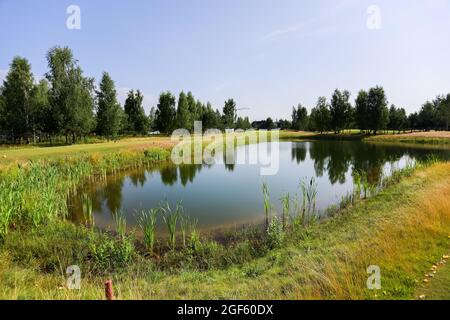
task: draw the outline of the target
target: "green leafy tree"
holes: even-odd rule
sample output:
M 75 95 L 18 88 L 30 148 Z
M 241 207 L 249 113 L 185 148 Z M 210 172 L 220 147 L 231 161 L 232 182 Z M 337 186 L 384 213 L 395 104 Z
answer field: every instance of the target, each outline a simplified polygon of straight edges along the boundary
M 159 101 L 157 106 L 155 124 L 157 130 L 163 133 L 168 134 L 172 133 L 175 128 L 176 118 L 176 107 L 175 109 L 176 102 L 176 98 L 169 92 L 162 92 L 159 98 Z
M 364 132 L 368 130 L 370 121 L 368 109 L 368 95 L 367 91 L 363 90 L 361 90 L 358 94 L 358 95 L 355 102 L 355 121 L 357 126 L 360 130 Z
M 3 118 L 4 124 L 4 128 L 11 136 L 14 140 L 24 138 L 29 142 L 29 138 L 34 124 L 35 111 L 32 104 L 32 94 L 34 86 L 34 79 L 31 71 L 31 67 L 27 59 L 19 57 L 15 57 L 12 62 L 3 87 L 3 110 L 4 114 Z
M 331 114 L 329 109 L 329 105 L 325 97 L 319 97 L 315 108 L 312 109 L 310 117 L 310 125 L 312 129 L 321 133 L 325 132 L 329 130 L 331 126 Z
M 396 130 L 400 132 L 401 130 L 405 130 L 407 126 L 408 122 L 405 109 L 401 108 L 396 108 L 395 105 L 391 105 L 389 109 L 389 121 L 387 127 L 390 130 Z
M 194 121 L 200 120 L 199 114 L 199 110 L 197 110 L 197 103 L 194 96 L 193 96 L 192 92 L 188 92 L 187 97 L 188 107 L 190 115 L 190 121 L 189 125 L 186 129 L 190 130 L 191 132 L 193 129 Z
M 52 111 L 49 98 L 49 87 L 48 82 L 43 78 L 39 83 L 34 86 L 32 96 L 32 104 L 34 108 L 35 112 L 35 120 L 33 128 L 33 132 L 34 142 L 36 142 L 36 134 L 39 134 L 39 140 L 41 139 L 41 135 L 47 135 L 51 134 L 54 130 L 51 113 Z
M 154 107 L 153 106 L 150 110 L 148 118 L 149 128 L 150 131 L 154 131 L 155 130 L 156 112 L 156 108 Z
M 193 121 L 190 109 L 189 108 L 189 101 L 185 93 L 181 92 L 178 99 L 178 102 L 176 114 L 176 122 L 177 128 L 184 129 L 192 130 L 193 126 Z
M 272 118 L 270 118 L 270 117 L 266 119 L 264 128 L 268 130 L 272 130 L 276 128 L 276 126 Z
M 4 128 L 4 123 L 5 105 L 5 98 L 3 95 L 3 88 L 4 87 L 0 86 L 0 133 L 3 132 Z
M 291 128 L 292 128 L 292 124 L 291 121 L 290 121 L 286 119 L 281 119 L 278 121 L 278 125 L 281 130 L 287 130 Z
M 50 84 L 50 102 L 52 110 L 52 120 L 58 132 L 66 136 L 66 141 L 68 136 L 72 136 L 72 143 L 76 142 L 76 138 L 90 133 L 95 126 L 95 122 L 93 113 L 94 105 L 94 79 L 83 76 L 83 72 L 74 58 L 71 50 L 67 47 L 55 47 L 50 49 L 47 55 L 48 66 L 50 70 L 47 72 L 46 77 Z
M 411 114 L 408 117 L 408 126 L 412 133 L 414 130 L 418 130 L 420 126 L 418 113 L 416 112 Z
M 251 125 L 248 117 L 242 118 L 244 117 L 238 117 L 236 123 L 236 129 L 238 129 L 247 130 L 251 128 Z
M 300 104 L 299 104 L 297 108 L 293 107 L 292 118 L 292 129 L 297 130 L 306 130 L 308 127 L 309 118 L 308 117 L 308 113 L 307 109 Z
M 225 103 L 223 110 L 223 123 L 225 127 L 231 129 L 235 127 L 236 120 L 237 114 L 236 104 L 234 100 L 232 99 L 228 99 Z
M 131 90 L 128 94 L 127 98 L 124 105 L 124 109 L 125 115 L 127 119 L 127 131 L 137 134 L 147 134 L 148 130 L 148 117 L 146 116 L 143 104 L 144 97 L 140 91 L 140 90 L 135 91 Z
M 435 105 L 431 102 L 427 101 L 422 107 L 418 115 L 419 127 L 425 131 L 429 131 L 436 128 L 438 120 L 438 112 Z
M 450 94 L 447 94 L 447 96 L 443 96 L 438 98 L 438 109 L 439 115 L 443 125 L 443 128 L 445 128 L 445 130 L 449 131 L 450 127 Z
M 117 100 L 117 93 L 114 82 L 108 73 L 104 72 L 100 84 L 99 89 L 97 92 L 97 132 L 108 139 L 115 138 L 121 130 L 122 112 L 121 107 Z
M 352 109 L 350 102 L 349 104 L 350 93 L 346 90 L 341 92 L 340 90 L 336 89 L 333 94 L 330 107 L 331 119 L 331 127 L 336 133 L 340 133 L 343 129 L 348 128 L 351 121 Z
M 386 129 L 389 119 L 389 111 L 387 107 L 388 102 L 383 88 L 378 86 L 370 89 L 368 95 L 368 113 L 370 121 L 369 125 L 369 129 L 375 134 L 380 130 Z
M 202 113 L 202 120 L 203 130 L 214 129 L 220 129 L 221 127 L 221 123 L 220 125 L 221 120 L 221 116 L 219 111 L 217 109 L 215 112 L 210 102 L 208 102 L 206 106 L 204 111 Z

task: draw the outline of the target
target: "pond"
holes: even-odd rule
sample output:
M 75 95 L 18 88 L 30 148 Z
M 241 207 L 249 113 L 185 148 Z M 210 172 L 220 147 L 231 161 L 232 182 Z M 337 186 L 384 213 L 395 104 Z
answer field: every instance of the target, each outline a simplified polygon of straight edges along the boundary
M 279 143 L 279 172 L 274 176 L 260 176 L 260 166 L 252 164 L 177 165 L 166 163 L 150 168 L 133 169 L 109 176 L 97 182 L 90 181 L 80 186 L 80 192 L 68 200 L 71 215 L 75 221 L 81 221 L 83 216 L 83 204 L 86 199 L 91 203 L 96 226 L 107 229 L 114 229 L 113 213 L 119 211 L 126 215 L 128 228 L 136 225 L 136 212 L 142 209 L 158 208 L 166 200 L 173 208 L 180 200 L 186 214 L 198 220 L 200 229 L 207 231 L 219 230 L 263 223 L 264 219 L 262 184 L 267 183 L 274 212 L 282 212 L 281 198 L 284 194 L 289 193 L 292 200 L 297 194 L 301 202 L 300 182 L 314 178 L 317 184 L 317 209 L 323 214 L 327 208 L 338 203 L 353 190 L 355 173 L 360 172 L 366 176 L 369 183 L 375 185 L 384 177 L 414 161 L 426 159 L 431 154 L 441 158 L 449 158 L 448 150 L 370 144 L 359 141 L 288 141 Z M 234 149 L 235 157 L 248 155 L 249 146 L 241 146 Z M 217 159 L 224 156 L 216 153 Z M 157 228 L 164 228 L 161 222 Z

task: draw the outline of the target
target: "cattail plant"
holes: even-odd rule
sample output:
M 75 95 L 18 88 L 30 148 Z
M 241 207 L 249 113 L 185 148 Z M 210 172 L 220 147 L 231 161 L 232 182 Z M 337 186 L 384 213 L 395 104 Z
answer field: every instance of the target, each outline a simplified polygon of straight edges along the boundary
M 300 184 L 301 189 L 303 198 L 302 208 L 303 214 L 303 222 L 308 224 L 310 220 L 316 213 L 316 207 L 317 187 L 317 183 L 314 178 L 311 178 L 309 182 L 302 180 Z
M 265 222 L 265 228 L 267 231 L 269 227 L 270 215 L 270 206 L 271 208 L 270 201 L 270 196 L 267 184 L 266 182 L 263 182 L 262 189 L 264 201 Z

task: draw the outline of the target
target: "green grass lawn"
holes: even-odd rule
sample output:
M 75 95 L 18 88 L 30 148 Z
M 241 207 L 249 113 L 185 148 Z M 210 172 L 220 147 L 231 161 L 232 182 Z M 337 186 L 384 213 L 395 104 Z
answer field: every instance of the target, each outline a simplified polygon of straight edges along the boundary
M 110 152 L 120 151 L 130 149 L 148 149 L 153 147 L 170 148 L 173 144 L 168 137 L 149 137 L 145 138 L 129 138 L 113 142 L 108 142 L 89 144 L 80 144 L 65 146 L 48 147 L 30 146 L 20 146 L 12 148 L 0 148 L 0 165 L 7 165 L 16 162 L 25 162 L 29 160 L 51 159 L 68 156 L 81 153 L 97 153 L 102 154 Z

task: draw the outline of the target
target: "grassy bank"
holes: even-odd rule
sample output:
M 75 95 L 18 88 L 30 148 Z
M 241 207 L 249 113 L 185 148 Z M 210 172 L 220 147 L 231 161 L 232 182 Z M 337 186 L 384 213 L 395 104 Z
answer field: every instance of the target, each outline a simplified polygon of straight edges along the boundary
M 423 145 L 450 145 L 450 132 L 415 132 L 413 133 L 395 134 L 381 135 L 373 136 L 365 138 L 364 140 L 370 142 L 378 142 L 399 143 L 403 143 Z
M 109 277 L 113 278 L 117 295 L 121 299 L 197 298 L 202 299 L 264 298 L 295 299 L 321 298 L 326 299 L 407 299 L 416 297 L 425 273 L 436 261 L 450 250 L 450 164 L 435 164 L 398 177 L 398 181 L 368 200 L 360 201 L 336 213 L 335 217 L 320 224 L 315 223 L 295 230 L 281 239 L 281 243 L 272 248 L 255 233 L 248 234 L 224 247 L 207 239 L 202 239 L 184 249 L 174 251 L 167 255 L 149 257 L 135 250 L 133 236 L 122 239 L 57 220 L 27 232 L 15 227 L 6 235 L 0 251 L 0 298 L 59 299 L 102 299 L 104 294 L 103 283 Z M 77 263 L 81 268 L 83 277 L 81 290 L 68 290 L 65 286 L 65 267 Z M 381 267 L 382 288 L 379 292 L 366 290 L 367 270 L 368 265 L 377 265 Z
M 66 146 L 51 147 L 43 146 L 31 146 L 27 147 L 21 146 L 0 148 L 0 171 L 10 165 L 14 165 L 18 163 L 27 163 L 28 161 L 47 160 L 52 160 L 63 159 L 72 156 L 77 156 L 81 154 L 97 154 L 101 156 L 116 152 L 126 151 L 131 152 L 148 150 L 153 148 L 166 149 L 170 149 L 174 144 L 169 137 L 149 137 L 145 138 L 130 138 L 124 139 L 114 142 L 113 141 L 107 142 L 87 144 L 81 144 Z

